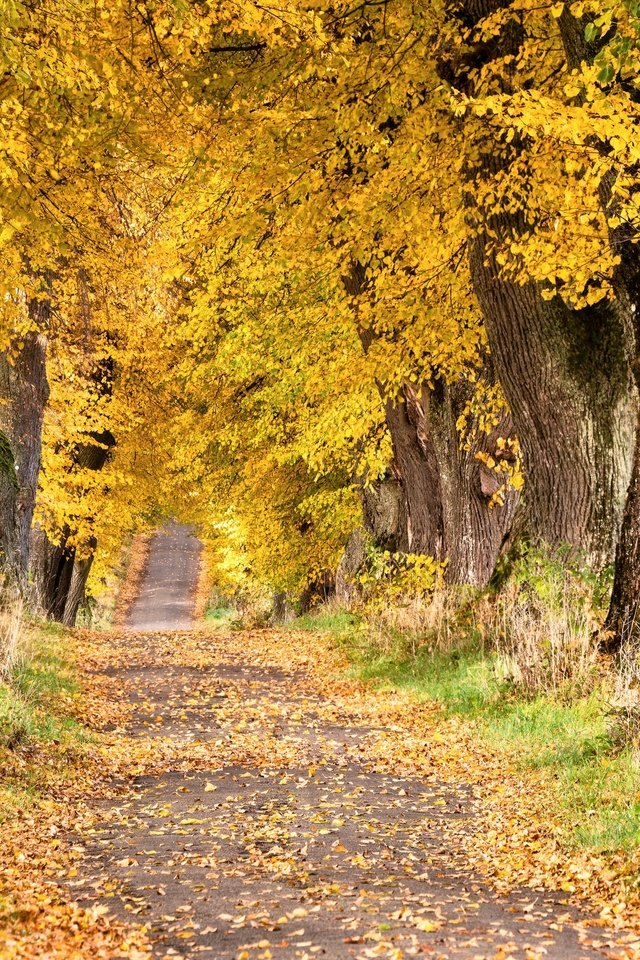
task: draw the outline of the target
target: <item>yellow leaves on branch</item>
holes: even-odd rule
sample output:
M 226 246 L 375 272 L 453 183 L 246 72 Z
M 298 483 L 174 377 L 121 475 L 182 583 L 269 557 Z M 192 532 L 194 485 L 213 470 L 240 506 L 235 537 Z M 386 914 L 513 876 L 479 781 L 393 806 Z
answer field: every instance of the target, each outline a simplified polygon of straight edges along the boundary
M 0 94 L 0 248 L 3 253 L 2 321 L 5 340 L 17 329 L 34 276 L 47 276 L 54 306 L 49 328 L 51 396 L 40 513 L 53 532 L 69 525 L 79 545 L 97 533 L 109 556 L 116 548 L 116 531 L 151 517 L 158 503 L 204 522 L 214 552 L 227 533 L 234 551 L 241 528 L 243 564 L 265 571 L 269 544 L 283 538 L 282 581 L 292 582 L 305 561 L 315 570 L 332 560 L 356 518 L 353 479 L 381 476 L 392 458 L 383 405 L 408 383 L 477 382 L 488 347 L 468 268 L 469 252 L 483 224 L 498 272 L 515 283 L 537 283 L 545 294 L 583 307 L 609 295 L 618 259 L 610 230 L 640 221 L 634 173 L 640 160 L 638 109 L 632 91 L 638 59 L 638 8 L 633 0 L 542 5 L 533 0 L 514 0 L 465 33 L 441 4 L 398 3 L 367 7 L 359 18 L 345 1 L 331 8 L 287 0 L 276 11 L 257 3 L 190 4 L 161 0 L 152 6 L 64 0 L 28 11 L 19 3 L 3 6 L 5 83 Z M 491 45 L 511 23 L 522 24 L 521 51 L 485 64 L 473 84 L 477 96 L 452 86 L 442 62 L 464 55 L 479 40 Z M 71 464 L 79 438 L 109 428 L 118 442 L 104 471 L 94 477 Z M 593 59 L 569 66 L 559 30 L 566 17 L 575 17 L 587 45 L 605 37 Z M 459 428 L 463 444 L 472 423 L 482 432 L 496 411 L 487 395 Z M 496 466 L 514 486 L 523 482 L 516 449 Z M 91 388 L 92 364 L 107 363 L 112 381 L 106 394 Z M 601 201 L 603 185 L 614 184 L 606 214 Z M 492 173 L 482 162 L 489 153 L 503 160 Z M 363 273 L 357 291 L 347 282 L 355 266 Z M 226 528 L 234 501 L 233 536 Z

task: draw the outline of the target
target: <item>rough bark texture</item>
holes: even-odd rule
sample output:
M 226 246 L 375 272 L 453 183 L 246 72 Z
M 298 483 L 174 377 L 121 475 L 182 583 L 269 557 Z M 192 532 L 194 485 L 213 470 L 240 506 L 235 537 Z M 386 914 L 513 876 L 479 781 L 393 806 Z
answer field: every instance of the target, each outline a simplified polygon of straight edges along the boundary
M 366 534 L 361 530 L 356 530 L 350 536 L 338 566 L 335 578 L 335 593 L 337 601 L 346 605 L 351 605 L 359 600 L 362 592 L 357 582 L 357 576 L 363 565 L 366 554 Z
M 405 407 L 418 444 L 423 451 L 428 451 L 435 465 L 439 497 L 440 553 L 433 553 L 436 559 L 447 559 L 446 579 L 450 583 L 466 583 L 478 586 L 485 586 L 492 574 L 497 560 L 508 540 L 520 494 L 512 489 L 504 489 L 504 504 L 492 504 L 492 498 L 501 486 L 501 479 L 478 459 L 479 452 L 495 456 L 498 437 L 510 438 L 512 432 L 510 419 L 507 415 L 491 434 L 487 435 L 471 427 L 471 443 L 462 445 L 457 426 L 458 419 L 465 409 L 473 388 L 462 380 L 450 386 L 437 380 L 434 389 L 423 387 L 420 393 L 409 385 L 405 387 Z M 430 552 L 417 550 L 412 542 L 411 552 Z
M 66 626 L 74 626 L 79 608 L 85 599 L 85 588 L 93 562 L 94 554 L 80 559 L 76 557 L 73 566 L 72 574 L 61 622 Z M 93 547 L 94 551 L 96 543 Z
M 377 484 L 369 494 L 363 493 L 365 527 L 377 543 L 389 549 L 428 555 L 440 561 L 447 560 L 447 578 L 449 582 L 485 586 L 491 576 L 497 560 L 509 537 L 519 495 L 515 490 L 507 491 L 504 505 L 489 506 L 500 483 L 478 460 L 477 453 L 484 452 L 494 454 L 498 435 L 509 437 L 512 431 L 509 417 L 489 436 L 478 433 L 469 449 L 462 449 L 457 423 L 471 395 L 471 384 L 462 381 L 451 386 L 437 380 L 435 389 L 406 384 L 400 396 L 391 398 L 379 384 L 394 453 L 391 470 L 399 485 L 391 491 Z M 348 294 L 356 299 L 366 291 L 366 271 L 357 262 L 343 281 Z M 375 335 L 371 330 L 360 330 L 360 340 L 366 353 Z M 383 531 L 378 521 L 385 518 Z
M 640 419 L 639 417 L 632 476 L 628 491 L 620 536 L 617 549 L 614 583 L 605 630 L 606 638 L 602 645 L 607 652 L 615 653 L 625 645 L 637 639 L 638 611 L 640 600 Z
M 627 345 L 615 305 L 601 305 L 581 311 L 572 311 L 559 301 L 545 302 L 533 283 L 523 286 L 504 282 L 482 239 L 477 242 L 472 256 L 472 271 L 477 294 L 484 313 L 491 348 L 521 443 L 527 484 L 527 520 L 531 535 L 552 547 L 571 545 L 597 568 L 607 564 L 614 554 L 631 467 L 636 405 L 628 362 Z
M 392 551 L 409 552 L 408 535 L 408 523 L 405 498 L 401 484 L 397 477 L 390 473 L 371 485 L 363 487 L 360 492 L 363 510 L 364 529 L 380 548 Z
M 36 523 L 31 534 L 30 566 L 34 587 L 34 602 L 37 609 L 43 616 L 62 622 L 65 604 L 71 580 L 74 558 L 74 552 L 66 548 L 68 531 L 63 532 L 60 543 L 52 543 L 43 529 Z
M 46 338 L 32 331 L 9 355 L 0 356 L 0 523 L 0 545 L 6 570 L 20 583 L 24 584 L 28 565 L 29 547 L 29 536 L 35 503 L 41 455 L 42 425 L 45 405 L 48 398 L 48 387 L 45 368 Z M 31 316 L 39 323 L 46 320 L 48 304 L 35 300 L 30 307 Z
M 421 406 L 429 420 L 440 471 L 443 508 L 445 554 L 448 560 L 446 577 L 449 583 L 466 583 L 485 587 L 493 573 L 497 560 L 508 543 L 520 495 L 518 491 L 503 484 L 504 479 L 485 465 L 478 455 L 486 454 L 498 459 L 497 442 L 499 438 L 512 439 L 513 429 L 511 417 L 506 414 L 490 434 L 483 433 L 472 423 L 469 443 L 462 445 L 456 424 L 471 397 L 473 388 L 467 383 L 459 382 L 449 386 L 439 383 L 437 391 L 423 392 Z M 491 500 L 502 486 L 502 503 Z
M 638 605 L 640 601 L 640 409 L 636 421 L 633 468 L 626 499 L 621 531 L 616 553 L 614 585 L 606 625 L 609 638 L 606 644 L 610 652 L 616 652 L 629 642 L 638 642 Z M 619 299 L 627 302 L 633 326 L 634 357 L 632 369 L 638 393 L 640 397 L 640 251 L 638 231 L 632 223 L 624 222 L 612 232 L 612 242 L 620 257 L 620 265 L 614 277 L 614 286 Z M 610 185 L 606 184 L 603 193 L 603 203 L 608 208 L 612 202 Z M 640 190 L 640 183 L 635 189 Z
M 603 303 L 581 310 L 573 310 L 556 297 L 551 302 L 544 299 L 538 284 L 514 284 L 503 277 L 495 255 L 496 249 L 520 237 L 526 228 L 523 215 L 512 211 L 487 213 L 475 209 L 473 197 L 478 184 L 506 171 L 522 149 L 517 143 L 501 146 L 479 134 L 473 144 L 467 169 L 470 224 L 474 232 L 470 261 L 473 282 L 485 320 L 492 354 L 520 438 L 526 475 L 527 523 L 531 535 L 551 546 L 571 545 L 597 568 L 613 558 L 631 468 L 636 402 L 629 365 L 629 318 L 626 305 L 620 301 Z M 456 60 L 457 54 L 443 56 L 441 75 L 469 96 L 477 95 L 475 69 L 488 66 L 493 59 L 509 55 L 515 58 L 523 38 L 521 26 L 513 20 L 498 37 L 470 48 Z M 504 0 L 465 0 L 450 6 L 449 16 L 465 27 L 472 27 L 484 16 L 509 4 Z M 494 89 L 512 90 L 508 76 L 496 77 Z
M 45 531 L 36 524 L 31 534 L 31 572 L 35 590 L 35 602 L 42 615 L 70 626 L 74 625 L 78 610 L 84 599 L 84 591 L 92 563 L 96 542 L 89 543 L 83 555 L 77 557 L 75 547 L 68 545 L 69 530 L 63 530 L 59 542 L 50 541 Z M 107 431 L 92 436 L 92 441 L 78 446 L 75 458 L 78 467 L 93 470 L 100 470 L 106 462 L 116 439 Z
M 632 475 L 627 493 L 621 529 L 616 552 L 614 584 L 605 629 L 603 648 L 612 653 L 618 652 L 628 642 L 637 642 L 638 606 L 640 599 L 640 411 L 637 416 Z M 640 396 L 640 250 L 638 246 L 638 232 L 634 223 L 623 216 L 622 223 L 611 231 L 611 243 L 620 257 L 620 264 L 614 275 L 613 284 L 618 300 L 625 305 L 630 324 L 634 358 L 632 370 Z M 606 35 L 589 44 L 585 37 L 585 19 L 578 20 L 565 8 L 559 20 L 560 30 L 569 67 L 576 68 L 583 62 L 592 63 L 600 46 L 607 41 Z M 617 202 L 613 188 L 615 184 L 613 172 L 600 186 L 600 199 L 604 209 L 614 214 Z M 632 93 L 637 99 L 637 92 Z
M 621 529 L 616 551 L 614 584 L 605 629 L 608 639 L 603 644 L 609 652 L 617 652 L 626 644 L 637 640 L 638 622 L 638 606 L 640 602 L 640 410 L 637 414 L 632 476 L 627 492 Z M 617 234 L 615 248 L 621 251 L 621 265 L 615 280 L 617 291 L 620 297 L 626 296 L 631 306 L 634 323 L 635 359 L 632 367 L 639 396 L 640 392 L 640 251 L 634 237 Z
M 385 404 L 386 420 L 393 444 L 394 458 L 392 468 L 399 481 L 404 499 L 404 516 L 406 520 L 406 536 L 402 537 L 408 552 L 428 555 L 440 560 L 444 558 L 444 525 L 441 480 L 436 453 L 431 437 L 426 430 L 419 432 L 425 419 L 421 414 L 417 417 L 406 396 L 392 400 L 386 397 Z

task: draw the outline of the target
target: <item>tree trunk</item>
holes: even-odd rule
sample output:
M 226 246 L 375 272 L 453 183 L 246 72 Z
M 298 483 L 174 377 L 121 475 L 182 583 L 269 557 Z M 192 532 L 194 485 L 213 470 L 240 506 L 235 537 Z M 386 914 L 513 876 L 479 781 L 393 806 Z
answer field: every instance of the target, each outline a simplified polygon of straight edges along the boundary
M 450 386 L 437 379 L 435 389 L 405 385 L 400 397 L 389 397 L 381 383 L 379 387 L 394 453 L 391 471 L 397 479 L 402 497 L 397 510 L 397 526 L 392 537 L 387 537 L 391 549 L 430 556 L 439 561 L 447 561 L 446 579 L 451 583 L 467 583 L 482 587 L 489 581 L 499 556 L 508 541 L 519 495 L 515 490 L 505 490 L 504 503 L 492 505 L 492 497 L 501 484 L 477 457 L 482 453 L 494 454 L 498 436 L 511 436 L 511 419 L 506 417 L 491 437 L 476 431 L 468 449 L 462 448 L 457 423 L 472 394 L 471 384 L 462 380 Z M 353 262 L 350 273 L 342 279 L 347 293 L 356 300 L 366 291 L 366 272 L 362 264 Z M 365 527 L 379 540 L 375 525 L 377 503 L 374 498 L 371 511 L 364 494 Z M 374 331 L 359 329 L 360 340 L 366 354 L 375 336 Z M 490 375 L 487 362 L 485 374 Z
M 606 652 L 618 653 L 622 647 L 637 640 L 637 618 L 640 599 L 640 412 L 637 413 L 634 443 L 633 468 L 627 493 L 621 529 L 616 551 L 614 583 L 605 628 L 605 638 L 601 646 Z M 618 300 L 626 305 L 630 320 L 634 359 L 632 370 L 640 396 L 640 252 L 637 244 L 638 232 L 634 222 L 623 216 L 621 224 L 611 230 L 611 244 L 620 258 L 620 263 L 614 274 L 613 284 Z M 574 69 L 582 63 L 592 63 L 601 45 L 607 39 L 598 37 L 592 44 L 586 40 L 584 19 L 576 19 L 566 7 L 558 20 L 568 66 Z M 614 178 L 613 172 L 600 186 L 600 202 L 608 213 L 615 213 Z
M 579 311 L 571 310 L 558 299 L 545 302 L 533 283 L 522 286 L 504 281 L 483 237 L 476 242 L 472 257 L 472 275 L 485 318 L 490 346 L 521 444 L 526 480 L 527 525 L 533 537 L 553 548 L 569 545 L 595 568 L 601 568 L 613 559 L 631 467 L 636 403 L 630 371 L 625 327 L 612 304 L 605 304 Z
M 394 456 L 392 469 L 400 484 L 404 500 L 404 516 L 406 524 L 406 535 L 401 538 L 406 544 L 407 552 L 429 555 L 440 561 L 444 558 L 444 525 L 441 481 L 439 467 L 431 437 L 424 431 L 420 432 L 423 420 L 412 418 L 406 392 L 404 396 L 396 399 L 385 398 L 386 421 L 392 440 Z
M 469 424 L 469 439 L 462 444 L 457 425 L 473 395 L 474 386 L 462 380 L 449 386 L 436 381 L 436 389 L 429 392 L 423 391 L 422 406 L 431 424 L 431 432 L 440 470 L 443 507 L 445 554 L 447 558 L 446 580 L 451 583 L 466 583 L 482 587 L 489 582 L 499 557 L 508 545 L 521 493 L 509 485 L 506 477 L 486 465 L 482 456 L 498 461 L 510 455 L 498 449 L 498 439 L 513 440 L 513 424 L 510 416 L 506 411 L 497 425 L 488 435 L 474 422 Z
M 616 653 L 625 645 L 633 641 L 637 633 L 638 609 L 640 602 L 640 415 L 639 417 L 632 476 L 628 491 L 624 515 L 616 555 L 614 584 L 605 629 L 605 638 L 601 647 L 607 652 Z
M 463 445 L 456 425 L 472 395 L 473 386 L 461 380 L 451 385 L 436 380 L 434 390 L 424 386 L 419 392 L 408 384 L 404 387 L 406 419 L 412 425 L 415 442 L 434 465 L 438 492 L 437 513 L 439 520 L 439 553 L 430 553 L 437 559 L 447 561 L 446 581 L 453 584 L 471 584 L 482 588 L 487 584 L 494 570 L 497 560 L 508 541 L 519 498 L 519 492 L 505 486 L 500 503 L 493 500 L 501 485 L 501 479 L 485 465 L 478 455 L 486 454 L 498 460 L 497 443 L 499 437 L 511 437 L 511 422 L 508 416 L 488 435 L 479 430 L 476 424 L 470 424 L 470 441 Z M 412 552 L 431 552 L 426 549 L 419 551 L 412 546 Z
M 70 627 L 75 625 L 78 610 L 85 599 L 85 588 L 93 562 L 96 544 L 94 540 L 91 546 L 93 552 L 88 556 L 82 558 L 74 557 L 72 573 L 61 620 L 64 625 Z
M 45 367 L 46 337 L 31 331 L 11 354 L 0 357 L 0 509 L 2 526 L 0 540 L 4 565 L 11 576 L 24 586 L 28 566 L 30 529 L 34 510 L 41 456 L 42 427 L 45 404 L 48 398 L 48 387 Z M 40 325 L 48 314 L 48 304 L 43 301 L 34 301 L 30 306 L 30 314 Z
M 52 542 L 42 528 L 37 523 L 31 533 L 31 546 L 30 567 L 34 585 L 34 602 L 37 610 L 44 616 L 59 622 L 63 620 L 65 605 L 73 571 L 74 551 L 67 548 L 66 543 L 69 533 L 68 529 L 62 533 L 59 543 Z
M 360 491 L 363 513 L 363 523 L 365 531 L 379 548 L 392 551 L 409 552 L 408 525 L 405 497 L 398 477 L 390 470 L 385 476 L 377 480 L 371 486 L 363 486 Z
M 358 529 L 351 534 L 348 540 L 338 566 L 335 577 L 335 592 L 337 601 L 348 606 L 352 605 L 362 597 L 362 590 L 357 578 L 359 573 L 363 567 L 366 557 L 366 538 L 362 530 Z
M 606 638 L 602 647 L 612 653 L 617 653 L 625 645 L 637 639 L 638 607 L 640 600 L 640 410 L 636 415 L 636 431 L 634 441 L 633 470 L 627 493 L 621 530 L 616 552 L 614 583 L 605 628 Z M 619 298 L 626 297 L 630 305 L 634 323 L 635 359 L 632 368 L 640 397 L 640 251 L 630 224 L 614 232 L 613 240 L 621 258 L 620 266 L 614 278 L 614 282 Z
M 474 200 L 480 186 L 490 186 L 496 177 L 504 177 L 513 163 L 521 158 L 522 144 L 495 142 L 479 124 L 469 136 L 469 159 L 466 169 L 470 225 L 473 236 L 470 257 L 471 278 L 484 316 L 491 352 L 521 442 L 526 481 L 527 526 L 531 535 L 552 548 L 568 545 L 598 569 L 613 559 L 631 467 L 637 403 L 629 365 L 630 352 L 628 307 L 620 301 L 600 303 L 580 310 L 571 309 L 557 296 L 551 301 L 544 299 L 539 284 L 509 282 L 497 260 L 498 253 L 520 239 L 528 228 L 523 212 L 508 207 L 487 211 L 478 208 Z M 515 88 L 501 63 L 493 78 L 490 69 L 491 61 L 509 56 L 515 66 L 524 37 L 522 27 L 512 19 L 497 37 L 476 44 L 461 55 L 447 51 L 443 56 L 440 73 L 451 83 L 470 97 L 488 92 L 509 92 Z M 449 15 L 465 31 L 496 10 L 508 6 L 507 0 L 464 0 L 450 5 Z
M 36 605 L 44 616 L 69 626 L 74 626 L 78 609 L 83 601 L 87 581 L 92 564 L 96 543 L 93 538 L 86 546 L 84 555 L 78 556 L 75 547 L 67 545 L 71 531 L 64 529 L 58 542 L 51 541 L 44 530 L 36 524 L 31 534 L 31 572 L 35 587 Z M 78 446 L 75 455 L 75 465 L 82 469 L 99 470 L 104 466 L 115 443 L 115 439 L 109 431 L 93 434 L 91 440 Z

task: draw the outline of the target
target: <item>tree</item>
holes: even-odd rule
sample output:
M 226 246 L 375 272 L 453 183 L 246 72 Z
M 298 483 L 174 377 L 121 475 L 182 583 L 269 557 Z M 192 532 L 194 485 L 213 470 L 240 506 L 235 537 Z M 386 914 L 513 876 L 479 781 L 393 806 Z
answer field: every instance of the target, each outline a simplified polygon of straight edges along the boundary
M 604 218 L 592 212 L 592 230 L 569 254 L 566 234 L 554 238 L 554 222 L 571 225 L 564 204 L 574 212 L 584 198 L 581 164 L 570 153 L 554 163 L 538 141 L 512 121 L 524 101 L 554 96 L 563 64 L 563 49 L 539 11 L 521 13 L 504 0 L 470 3 L 448 6 L 447 25 L 465 44 L 454 48 L 445 40 L 439 70 L 459 99 L 467 146 L 463 168 L 467 186 L 468 219 L 472 235 L 470 270 L 483 314 L 492 353 L 521 444 L 527 487 L 527 517 L 530 534 L 553 548 L 567 543 L 597 569 L 612 560 L 629 476 L 636 403 L 631 381 L 628 304 L 616 297 L 604 297 L 582 262 L 591 240 L 598 244 L 607 269 L 611 260 Z M 541 70 L 541 47 L 546 54 L 545 73 L 530 91 Z M 543 200 L 541 187 L 556 178 Z

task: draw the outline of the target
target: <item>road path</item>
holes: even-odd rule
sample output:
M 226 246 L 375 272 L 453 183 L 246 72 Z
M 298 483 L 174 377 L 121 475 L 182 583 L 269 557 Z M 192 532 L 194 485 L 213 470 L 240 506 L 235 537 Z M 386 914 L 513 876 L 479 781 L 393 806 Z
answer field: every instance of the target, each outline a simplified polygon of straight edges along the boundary
M 191 528 L 171 521 L 153 536 L 150 546 L 149 557 L 138 598 L 134 602 L 127 618 L 127 628 L 140 631 L 190 629 L 194 624 L 193 618 L 194 596 L 198 580 L 201 546 Z
M 107 905 L 114 916 L 148 924 L 155 957 L 224 960 L 357 960 L 412 957 L 577 960 L 631 956 L 608 943 L 607 933 L 589 925 L 593 918 L 564 903 L 562 896 L 522 888 L 508 898 L 497 895 L 455 848 L 454 832 L 474 817 L 474 802 L 467 788 L 396 772 L 393 761 L 377 761 L 374 747 L 385 739 L 384 718 L 341 695 L 339 683 L 322 684 L 298 652 L 296 635 L 264 631 L 230 634 L 166 632 L 167 623 L 186 623 L 196 552 L 187 534 L 175 528 L 153 540 L 148 575 L 132 619 L 141 631 L 161 622 L 164 632 L 130 632 L 110 637 L 103 678 L 126 717 L 121 728 L 112 733 L 114 750 L 131 751 L 126 775 L 112 784 L 112 798 L 97 803 L 98 823 L 93 836 L 84 839 L 84 857 L 71 884 L 83 905 Z M 172 559 L 182 572 L 173 581 L 183 592 L 167 589 Z

